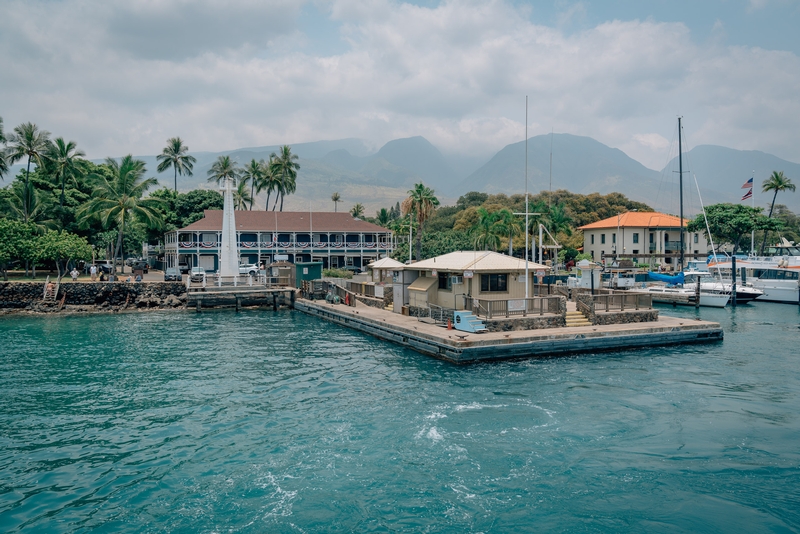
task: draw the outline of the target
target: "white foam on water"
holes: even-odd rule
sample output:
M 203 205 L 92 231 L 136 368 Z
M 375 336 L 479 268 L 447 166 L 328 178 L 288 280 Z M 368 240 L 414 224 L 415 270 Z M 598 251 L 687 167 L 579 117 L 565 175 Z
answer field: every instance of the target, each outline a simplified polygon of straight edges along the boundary
M 427 419 L 437 420 L 440 419 L 445 418 L 448 416 L 439 412 L 435 412 L 424 417 Z
M 476 402 L 468 404 L 464 404 L 455 406 L 455 411 L 458 412 L 469 410 L 479 410 L 487 408 L 502 408 L 508 406 L 504 404 L 493 405 L 487 404 L 483 404 Z
M 440 434 L 436 428 L 437 427 L 431 427 L 428 431 L 426 436 L 434 442 L 438 442 L 445 438 Z

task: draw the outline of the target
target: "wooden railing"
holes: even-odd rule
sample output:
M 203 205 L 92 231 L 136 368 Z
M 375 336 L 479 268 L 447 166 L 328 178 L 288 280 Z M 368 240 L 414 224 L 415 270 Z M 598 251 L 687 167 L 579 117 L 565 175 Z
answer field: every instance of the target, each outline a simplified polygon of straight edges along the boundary
M 356 307 L 356 299 L 354 293 L 338 285 L 331 285 L 330 292 L 338 298 L 340 304 L 346 304 L 352 307 Z
M 629 310 L 652 309 L 652 295 L 643 293 L 625 292 L 617 292 L 611 294 L 593 296 L 594 312 L 624 311 Z
M 489 319 L 500 317 L 523 316 L 532 315 L 557 314 L 561 313 L 560 302 L 563 297 L 559 296 L 525 298 L 504 300 L 493 300 L 477 299 L 465 296 L 465 308 L 472 311 L 476 315 L 485 317 Z
M 369 284 L 357 282 L 348 281 L 345 285 L 347 289 L 355 293 L 370 297 L 375 297 L 375 288 L 374 284 Z

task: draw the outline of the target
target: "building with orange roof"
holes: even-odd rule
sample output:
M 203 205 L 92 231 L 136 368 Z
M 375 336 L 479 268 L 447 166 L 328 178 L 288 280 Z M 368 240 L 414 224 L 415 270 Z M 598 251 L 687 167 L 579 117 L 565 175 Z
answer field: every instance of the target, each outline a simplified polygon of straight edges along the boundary
M 679 217 L 657 212 L 639 212 L 629 211 L 580 227 L 584 237 L 584 252 L 591 255 L 593 261 L 628 259 L 641 263 L 649 263 L 653 266 L 663 266 L 668 269 L 679 269 L 681 221 Z M 706 258 L 709 248 L 704 233 L 689 233 L 684 230 L 684 260 Z M 684 218 L 683 224 L 684 228 L 690 222 Z
M 309 212 L 242 211 L 236 210 L 235 215 L 237 242 L 241 263 L 266 264 L 281 260 L 289 261 L 293 263 L 316 261 L 322 262 L 324 268 L 340 268 L 362 270 L 367 264 L 391 253 L 394 248 L 393 232 L 383 227 L 354 217 L 349 213 Z M 203 218 L 183 228 L 165 234 L 165 258 L 167 268 L 186 263 L 190 267 L 202 267 L 210 273 L 218 269 L 223 216 L 222 210 L 205 210 Z

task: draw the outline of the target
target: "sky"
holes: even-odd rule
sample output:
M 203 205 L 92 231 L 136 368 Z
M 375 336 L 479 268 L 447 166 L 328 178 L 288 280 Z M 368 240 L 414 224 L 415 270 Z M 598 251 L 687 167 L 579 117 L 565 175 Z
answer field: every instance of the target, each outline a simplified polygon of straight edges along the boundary
M 623 0 L 587 1 L 457 0 L 403 2 L 398 0 L 3 0 L 0 23 L 0 111 L 6 133 L 22 122 L 29 122 L 76 143 L 91 158 L 160 154 L 169 137 L 180 136 L 192 151 L 221 151 L 239 148 L 359 137 L 375 150 L 391 139 L 422 135 L 447 154 L 489 157 L 506 145 L 526 138 L 525 100 L 528 96 L 528 136 L 561 132 L 588 136 L 621 150 L 650 168 L 661 169 L 667 163 L 677 117 L 682 115 L 688 148 L 705 143 L 766 152 L 800 163 L 800 58 L 800 0 Z

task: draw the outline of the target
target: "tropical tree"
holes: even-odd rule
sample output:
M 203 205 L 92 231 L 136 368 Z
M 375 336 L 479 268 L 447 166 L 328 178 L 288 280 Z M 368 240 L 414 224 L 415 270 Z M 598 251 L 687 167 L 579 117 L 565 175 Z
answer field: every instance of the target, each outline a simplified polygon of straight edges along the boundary
M 509 241 L 509 256 L 513 255 L 513 237 L 522 233 L 524 225 L 509 209 L 503 208 L 497 213 L 498 223 L 502 229 L 504 235 L 508 237 Z
M 193 165 L 196 161 L 195 157 L 188 154 L 188 148 L 183 142 L 180 137 L 175 137 L 167 140 L 167 145 L 163 150 L 161 154 L 156 157 L 159 162 L 157 169 L 159 173 L 163 172 L 172 167 L 174 171 L 174 191 L 177 192 L 177 174 L 193 176 Z
M 92 255 L 92 250 L 85 238 L 65 231 L 55 231 L 51 230 L 35 239 L 35 256 L 37 260 L 50 260 L 55 262 L 57 269 L 59 282 L 66 275 L 69 263 L 73 260 L 82 259 L 90 259 Z
M 505 231 L 498 212 L 491 212 L 483 207 L 477 208 L 478 220 L 476 224 L 471 231 L 473 238 L 473 244 L 476 249 L 490 250 L 488 249 L 496 250 L 500 243 L 500 237 Z
M 9 262 L 13 260 L 28 259 L 33 249 L 34 230 L 31 226 L 11 219 L 0 218 L 0 271 L 2 271 L 4 281 L 8 281 L 8 275 L 7 271 Z
M 238 184 L 237 188 L 233 191 L 233 195 L 234 209 L 241 210 L 247 210 L 252 207 L 252 198 L 248 190 L 248 182 L 241 180 Z
M 424 227 L 424 223 L 432 216 L 436 208 L 440 203 L 434 191 L 421 182 L 414 185 L 414 188 L 408 191 L 409 195 L 403 202 L 401 206 L 403 215 L 411 214 L 418 224 L 419 228 L 416 239 L 416 246 L 417 260 L 421 259 L 421 239 Z
M 778 219 L 772 219 L 762 214 L 762 208 L 755 208 L 739 204 L 730 204 L 725 203 L 706 206 L 705 211 L 705 217 L 701 213 L 685 227 L 688 232 L 703 232 L 708 238 L 708 232 L 710 228 L 711 235 L 716 241 L 715 245 L 717 248 L 726 243 L 731 244 L 733 249 L 732 254 L 736 254 L 743 239 L 751 235 L 751 232 L 758 230 L 779 230 L 784 223 Z M 706 219 L 708 224 L 708 230 L 706 225 Z
M 218 184 L 226 179 L 233 179 L 234 181 L 238 178 L 240 170 L 234 161 L 230 158 L 229 154 L 224 156 L 219 156 L 207 173 L 208 178 L 207 182 L 214 182 Z
M 32 182 L 25 183 L 20 181 L 15 181 L 10 188 L 10 192 L 3 210 L 10 218 L 31 226 L 35 231 L 40 233 L 57 227 L 57 222 L 51 218 L 51 205 L 47 197 L 35 188 Z
M 351 215 L 355 218 L 362 218 L 364 214 L 364 206 L 360 203 L 356 203 L 350 211 Z
M 266 191 L 267 195 L 266 196 L 265 211 L 268 210 L 269 200 L 270 202 L 271 193 L 278 190 L 280 183 L 280 177 L 273 172 L 274 157 L 270 156 L 269 160 L 262 165 L 262 170 L 261 179 L 258 185 L 257 192 Z
M 387 227 L 392 219 L 390 211 L 385 208 L 381 208 L 380 210 L 376 212 L 376 221 L 380 226 Z
M 296 190 L 296 183 L 297 171 L 301 166 L 297 163 L 298 157 L 296 154 L 292 154 L 290 146 L 284 144 L 277 153 L 270 154 L 273 161 L 271 166 L 274 174 L 279 177 L 280 181 L 277 190 L 281 205 L 280 211 L 283 211 L 283 200 L 286 194 L 293 194 Z
M 126 226 L 136 220 L 143 222 L 148 228 L 157 228 L 163 226 L 162 203 L 158 198 L 142 198 L 145 192 L 151 187 L 158 185 L 158 181 L 154 178 L 143 179 L 146 169 L 143 161 L 134 159 L 132 155 L 127 155 L 119 162 L 112 158 L 107 158 L 105 164 L 110 170 L 111 178 L 97 174 L 91 176 L 96 182 L 92 198 L 78 210 L 77 214 L 82 226 L 86 228 L 91 220 L 98 219 L 105 229 L 112 225 L 116 225 L 118 231 L 117 242 L 114 252 L 114 259 L 119 257 L 122 247 Z M 116 261 L 114 261 L 114 272 L 116 272 Z M 124 274 L 124 264 L 122 270 Z
M 35 124 L 28 122 L 20 125 L 15 128 L 13 134 L 9 136 L 10 145 L 9 156 L 9 165 L 27 157 L 27 163 L 25 179 L 26 190 L 29 181 L 30 169 L 30 165 L 32 160 L 39 164 L 44 160 L 49 144 L 49 139 L 50 133 L 44 130 L 40 130 Z M 23 222 L 27 222 L 29 214 L 25 212 Z
M 74 179 L 80 171 L 76 164 L 76 160 L 84 156 L 84 152 L 77 149 L 77 144 L 73 141 L 66 142 L 60 137 L 48 146 L 47 156 L 52 166 L 54 179 L 56 183 L 60 183 L 61 188 L 60 199 L 60 207 L 63 211 L 65 195 L 65 183 L 68 178 Z
M 264 168 L 264 160 L 258 161 L 252 159 L 250 163 L 242 170 L 240 175 L 241 179 L 241 183 L 239 185 L 239 191 L 244 186 L 250 185 L 250 192 L 248 196 L 249 209 L 252 210 L 253 202 L 256 193 L 256 189 L 262 181 L 262 175 Z
M 341 198 L 340 194 L 338 192 L 334 192 L 331 197 L 331 199 L 334 203 L 334 208 L 336 213 L 337 211 L 338 203 L 342 201 Z
M 768 218 L 772 218 L 775 203 L 778 192 L 789 191 L 796 192 L 796 186 L 789 178 L 784 175 L 783 171 L 774 171 L 771 176 L 762 182 L 762 192 L 767 192 L 772 191 L 774 192 L 772 201 L 770 207 Z M 760 251 L 759 253 L 763 255 L 767 240 L 768 234 L 768 230 L 765 232 Z
M 3 120 L 0 116 L 0 144 L 4 145 L 0 150 L 0 180 L 6 174 L 8 173 L 9 167 L 7 161 L 5 147 L 7 139 L 6 139 L 3 128 Z

